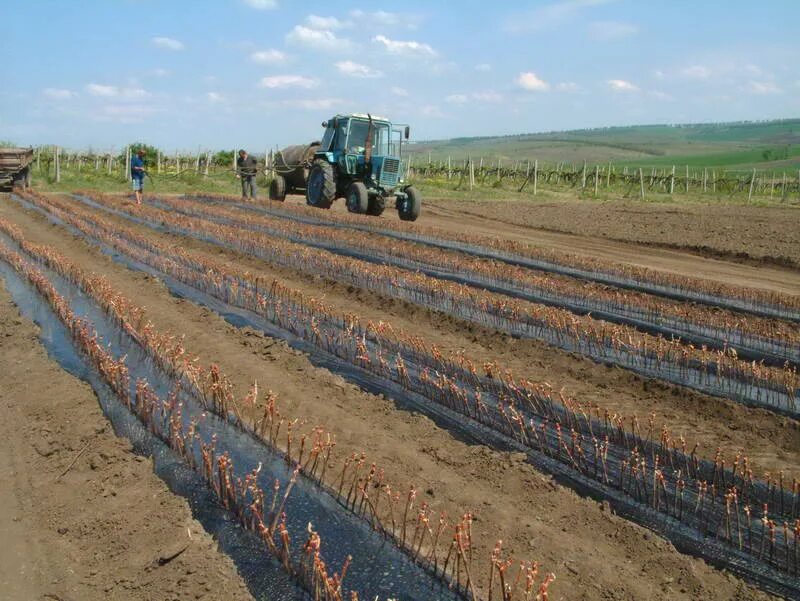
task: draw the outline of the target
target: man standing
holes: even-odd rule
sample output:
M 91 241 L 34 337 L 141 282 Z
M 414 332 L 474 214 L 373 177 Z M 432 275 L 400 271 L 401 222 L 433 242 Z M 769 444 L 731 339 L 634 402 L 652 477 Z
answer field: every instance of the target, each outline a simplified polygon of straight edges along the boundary
M 144 149 L 139 149 L 131 160 L 131 177 L 137 205 L 142 205 L 142 199 L 143 183 L 145 174 L 144 161 L 145 152 Z
M 255 158 L 248 155 L 249 154 L 243 149 L 239 151 L 239 156 L 237 160 L 237 175 L 241 178 L 242 192 L 242 197 L 245 201 L 249 199 L 255 200 L 256 196 L 256 186 L 257 162 Z

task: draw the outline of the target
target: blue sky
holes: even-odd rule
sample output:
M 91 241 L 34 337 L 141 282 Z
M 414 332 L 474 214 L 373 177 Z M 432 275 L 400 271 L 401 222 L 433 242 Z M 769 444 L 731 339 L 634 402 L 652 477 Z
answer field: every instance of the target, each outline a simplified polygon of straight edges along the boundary
M 394 2 L 255 0 L 88 0 L 77 2 L 4 0 L 0 5 L 0 137 L 23 145 L 53 143 L 75 148 L 115 149 L 133 140 L 143 140 L 167 149 L 265 148 L 306 141 L 321 135 L 320 121 L 337 112 L 367 111 L 411 124 L 414 139 L 531 132 L 626 124 L 741 120 L 800 116 L 800 1 L 556 0 L 537 2 L 419 1 Z

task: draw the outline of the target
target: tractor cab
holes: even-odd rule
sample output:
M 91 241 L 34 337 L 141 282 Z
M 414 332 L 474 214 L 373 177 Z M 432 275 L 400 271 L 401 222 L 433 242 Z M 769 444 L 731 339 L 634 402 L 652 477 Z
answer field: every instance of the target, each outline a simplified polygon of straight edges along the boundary
M 374 117 L 368 114 L 335 115 L 323 124 L 325 131 L 321 143 L 314 155 L 314 163 L 309 174 L 306 192 L 308 205 L 328 208 L 336 197 L 346 198 L 347 207 L 351 212 L 378 215 L 384 211 L 386 198 L 393 195 L 401 220 L 415 220 L 419 214 L 421 197 L 412 186 L 403 187 L 402 149 L 403 141 L 408 139 L 410 127 L 394 125 L 385 118 Z

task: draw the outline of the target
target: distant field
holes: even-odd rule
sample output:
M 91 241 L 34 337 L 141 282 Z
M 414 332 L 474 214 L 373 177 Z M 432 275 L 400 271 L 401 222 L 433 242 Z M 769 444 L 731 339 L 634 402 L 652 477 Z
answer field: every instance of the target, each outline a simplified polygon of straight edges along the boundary
M 574 162 L 604 163 L 610 161 L 623 166 L 663 167 L 672 165 L 740 170 L 755 168 L 762 170 L 790 171 L 800 168 L 800 118 L 758 123 L 704 124 L 675 126 L 663 125 L 635 126 L 494 137 L 460 138 L 420 142 L 410 146 L 416 161 L 445 160 L 462 161 L 468 157 L 486 162 L 532 160 L 549 163 Z

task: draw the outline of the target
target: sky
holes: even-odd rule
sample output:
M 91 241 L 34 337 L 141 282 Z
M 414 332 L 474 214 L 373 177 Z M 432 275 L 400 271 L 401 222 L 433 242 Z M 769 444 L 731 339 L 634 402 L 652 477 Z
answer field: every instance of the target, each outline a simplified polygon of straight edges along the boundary
M 800 0 L 629 0 L 461 1 L 407 0 L 400 2 L 257 0 L 84 0 L 68 3 L 61 0 L 0 1 L 0 138 L 22 145 L 57 144 L 70 148 L 117 149 L 133 141 L 144 141 L 170 151 L 248 147 L 257 151 L 320 138 L 322 121 L 337 113 L 368 112 L 412 125 L 412 140 L 509 134 L 637 124 L 754 120 L 800 116 Z

